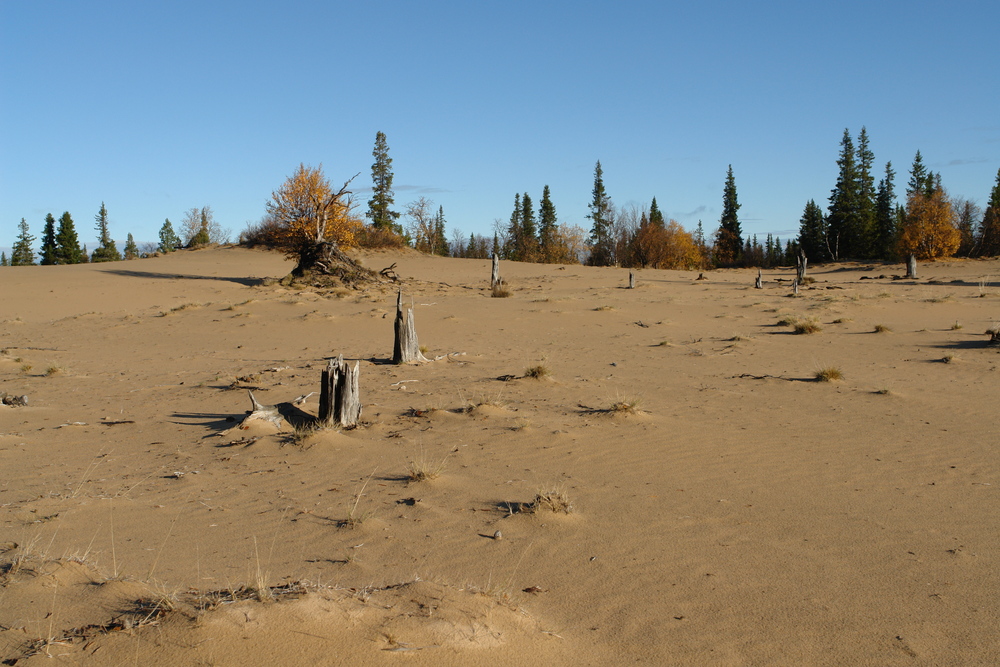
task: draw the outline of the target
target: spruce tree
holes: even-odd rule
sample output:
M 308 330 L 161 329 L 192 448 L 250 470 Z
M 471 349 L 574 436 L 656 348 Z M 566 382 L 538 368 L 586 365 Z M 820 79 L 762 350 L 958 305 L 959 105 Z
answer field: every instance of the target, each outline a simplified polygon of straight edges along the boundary
M 509 223 L 507 232 L 507 239 L 503 251 L 504 259 L 519 261 L 523 260 L 520 254 L 521 246 L 521 238 L 522 234 L 521 223 L 523 209 L 521 204 L 520 193 L 515 193 L 515 199 L 514 206 Z
M 3 252 L 0 252 L 0 267 L 4 267 L 9 266 L 9 262 L 5 251 L 1 251 Z
M 537 261 L 537 252 L 538 244 L 537 229 L 533 207 L 533 203 L 528 193 L 524 193 L 521 200 L 522 204 L 520 250 L 522 261 L 532 262 Z
M 1000 255 L 1000 170 L 998 170 L 995 184 L 991 191 L 991 195 L 984 213 L 978 237 L 978 254 L 982 256 L 993 256 Z
M 895 173 L 890 160 L 885 167 L 885 175 L 879 182 L 876 197 L 875 219 L 872 237 L 872 257 L 888 261 L 894 257 L 897 231 L 897 221 L 894 186 Z
M 855 249 L 854 254 L 859 257 L 874 257 L 873 240 L 875 232 L 877 209 L 877 197 L 873 173 L 874 156 L 870 148 L 866 127 L 862 126 L 858 137 L 857 156 L 858 188 L 858 224 L 855 233 Z
M 372 166 L 373 195 L 369 203 L 369 209 L 365 216 L 371 219 L 373 228 L 393 230 L 402 234 L 402 230 L 396 221 L 401 214 L 390 209 L 394 203 L 392 160 L 389 156 L 386 136 L 382 131 L 377 132 L 373 156 L 375 160 Z
M 98 233 L 99 246 L 93 253 L 91 260 L 93 262 L 121 261 L 122 257 L 117 249 L 114 241 L 110 236 L 107 212 L 104 202 L 102 202 L 99 212 L 95 217 L 96 224 L 96 229 Z
M 133 236 L 130 232 L 127 236 L 126 244 L 124 250 L 124 259 L 126 260 L 137 259 L 140 255 L 138 247 L 134 240 Z
M 538 231 L 540 250 L 540 262 L 552 262 L 557 255 L 558 225 L 555 206 L 551 200 L 549 185 L 544 186 L 538 215 L 539 223 Z
M 57 263 L 56 258 L 56 252 L 57 250 L 55 217 L 50 213 L 46 215 L 41 243 L 40 260 L 40 265 L 53 265 Z
M 923 162 L 921 153 L 917 149 L 910 171 L 910 178 L 907 185 L 906 195 L 908 200 L 913 193 L 918 192 L 922 192 L 927 193 L 929 186 L 933 189 L 934 176 L 933 172 L 928 172 Z
M 664 228 L 665 224 L 664 216 L 663 215 L 659 208 L 655 197 L 653 197 L 650 207 L 648 219 L 649 222 L 656 225 L 661 228 Z
M 445 256 L 449 255 L 449 245 L 446 236 L 446 223 L 443 211 L 443 206 L 439 206 L 439 210 L 434 221 L 434 240 L 432 253 Z
M 88 261 L 84 251 L 80 249 L 79 241 L 71 215 L 67 210 L 60 218 L 56 238 L 55 263 L 61 265 L 83 263 Z
M 181 247 L 182 242 L 175 232 L 169 219 L 165 219 L 165 223 L 161 228 L 159 232 L 159 238 L 160 242 L 158 248 L 158 252 L 165 253 L 172 252 Z
M 203 207 L 200 211 L 200 226 L 198 231 L 189 242 L 187 247 L 192 248 L 206 245 L 211 243 L 209 228 L 210 222 L 207 207 Z
M 35 256 L 32 245 L 36 239 L 29 232 L 29 226 L 23 217 L 19 224 L 19 233 L 12 250 L 10 261 L 10 266 L 25 266 L 34 265 L 35 261 Z
M 724 188 L 723 203 L 723 208 L 715 246 L 716 262 L 721 266 L 735 266 L 743 253 L 744 249 L 741 226 L 738 216 L 738 211 L 741 206 L 738 202 L 738 198 L 732 166 L 729 165 Z
M 810 261 L 819 262 L 829 259 L 827 248 L 827 237 L 826 220 L 821 208 L 816 204 L 814 200 L 810 200 L 806 205 L 800 221 L 798 243 Z
M 588 207 L 590 212 L 587 216 L 592 222 L 592 227 L 590 233 L 591 253 L 587 263 L 593 266 L 607 266 L 612 264 L 614 260 L 614 239 L 612 238 L 611 201 L 606 192 L 603 180 L 603 170 L 599 159 L 595 165 L 594 182 L 591 202 Z
M 830 256 L 835 262 L 846 257 L 858 256 L 862 248 L 863 230 L 863 221 L 861 215 L 861 205 L 860 182 L 853 141 L 848 130 L 845 129 L 841 144 L 841 152 L 838 160 L 839 174 L 835 188 L 831 192 L 829 210 L 827 221 L 827 238 Z

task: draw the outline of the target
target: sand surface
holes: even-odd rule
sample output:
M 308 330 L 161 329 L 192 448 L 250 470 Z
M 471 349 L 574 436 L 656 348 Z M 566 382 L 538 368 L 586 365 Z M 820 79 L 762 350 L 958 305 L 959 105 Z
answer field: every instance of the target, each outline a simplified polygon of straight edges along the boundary
M 999 351 L 983 333 L 1000 319 L 1000 260 L 921 264 L 918 280 L 892 280 L 902 266 L 828 265 L 810 271 L 816 282 L 791 297 L 792 270 L 765 271 L 763 290 L 753 290 L 754 271 L 691 272 L 639 270 L 633 291 L 625 269 L 502 263 L 511 298 L 489 298 L 489 261 L 432 258 L 413 253 L 365 253 L 361 259 L 375 270 L 396 262 L 429 364 L 391 366 L 395 285 L 360 292 L 296 290 L 260 284 L 291 269 L 281 255 L 220 247 L 110 265 L 0 268 L 0 391 L 29 396 L 27 407 L 0 407 L 0 659 L 16 665 L 295 665 L 991 665 L 1000 663 L 1000 443 L 997 413 Z M 344 432 L 239 425 L 250 405 L 247 387 L 264 403 L 282 403 L 316 390 L 327 356 L 360 360 L 364 426 Z M 569 513 L 529 507 L 540 491 L 569 500 Z M 785 317 L 814 321 L 822 331 L 796 335 Z M 440 473 L 435 480 L 410 481 L 411 468 Z M 841 371 L 840 382 L 815 381 L 824 367 Z M 299 406 L 303 417 L 316 414 L 317 395 Z M 549 373 L 540 379 L 521 376 L 538 365 Z

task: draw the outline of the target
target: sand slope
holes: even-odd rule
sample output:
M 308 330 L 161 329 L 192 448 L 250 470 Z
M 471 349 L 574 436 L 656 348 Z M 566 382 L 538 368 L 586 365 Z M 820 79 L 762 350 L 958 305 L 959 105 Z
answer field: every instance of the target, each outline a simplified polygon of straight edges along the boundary
M 379 253 L 362 255 L 375 270 L 396 262 L 431 364 L 390 366 L 395 286 L 327 293 L 260 285 L 290 268 L 280 255 L 223 247 L 132 262 L 64 267 L 11 267 L 0 270 L 0 391 L 29 395 L 29 406 L 0 409 L 0 659 L 33 665 L 58 654 L 66 664 L 396 664 L 758 664 L 983 665 L 1000 663 L 997 380 L 1000 354 L 983 333 L 1000 319 L 1000 261 L 952 261 L 920 266 L 920 280 L 891 280 L 902 267 L 833 265 L 811 271 L 817 282 L 791 297 L 789 270 L 764 272 L 765 290 L 752 289 L 755 271 L 714 271 L 702 282 L 689 272 L 639 270 L 637 289 L 627 290 L 627 270 L 502 263 L 511 299 L 488 297 L 489 262 Z M 236 427 L 250 406 L 246 389 L 272 404 L 316 391 L 326 356 L 360 359 L 364 427 L 340 433 Z M 563 493 L 573 505 L 570 513 L 523 511 L 540 491 Z M 822 331 L 796 336 L 784 317 L 815 321 Z M 407 472 L 413 467 L 441 471 L 433 481 L 411 482 Z M 840 369 L 840 382 L 816 382 L 816 370 Z M 549 372 L 541 379 L 520 377 L 539 364 Z M 315 415 L 315 395 L 300 410 Z

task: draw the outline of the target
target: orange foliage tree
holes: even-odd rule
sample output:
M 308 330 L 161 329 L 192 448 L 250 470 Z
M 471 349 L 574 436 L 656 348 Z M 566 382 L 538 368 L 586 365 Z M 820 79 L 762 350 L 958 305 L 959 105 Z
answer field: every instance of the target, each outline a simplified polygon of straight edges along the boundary
M 693 236 L 674 220 L 669 220 L 664 226 L 653 222 L 644 222 L 636 232 L 629 245 L 628 265 L 661 269 L 690 269 L 703 268 L 705 261 L 702 253 Z
M 281 250 L 289 257 L 297 259 L 298 264 L 292 272 L 293 276 L 302 276 L 312 272 L 330 274 L 346 260 L 357 267 L 340 249 L 353 246 L 363 222 L 354 214 L 355 205 L 348 187 L 353 178 L 347 181 L 338 191 L 334 191 L 320 167 L 312 168 L 302 164 L 271 197 L 267 204 L 266 244 Z
M 941 187 L 937 187 L 930 193 L 918 190 L 909 195 L 899 237 L 899 250 L 904 257 L 912 254 L 923 260 L 952 256 L 960 246 L 961 236 L 954 223 L 954 213 L 947 196 Z

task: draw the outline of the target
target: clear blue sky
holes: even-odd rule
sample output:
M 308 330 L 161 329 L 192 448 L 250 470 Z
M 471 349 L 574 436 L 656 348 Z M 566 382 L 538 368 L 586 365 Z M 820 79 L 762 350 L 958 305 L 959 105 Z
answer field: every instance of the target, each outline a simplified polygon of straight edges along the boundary
M 318 164 L 336 184 L 359 172 L 358 190 L 369 187 L 375 134 L 385 131 L 394 163 L 396 209 L 422 195 L 443 206 L 449 228 L 490 235 L 494 218 L 508 219 L 516 192 L 529 192 L 536 203 L 548 183 L 561 221 L 588 226 L 586 216 L 596 160 L 602 161 L 607 191 L 616 204 L 647 204 L 654 195 L 665 214 L 693 230 L 700 218 L 708 234 L 717 227 L 727 166 L 733 164 L 745 234 L 794 236 L 805 203 L 812 198 L 825 207 L 836 178 L 836 160 L 842 133 L 867 127 L 879 172 L 891 159 L 901 193 L 916 149 L 952 195 L 986 202 L 1000 166 L 1000 4 L 996 0 L 837 2 L 781 1 L 617 2 L 493 2 L 179 1 L 159 2 L 0 0 L 0 246 L 11 247 L 22 216 L 40 237 L 45 213 L 72 212 L 82 242 L 95 246 L 94 216 L 105 201 L 114 238 L 153 241 L 166 217 L 177 225 L 186 209 L 210 204 L 219 223 L 237 233 L 262 215 L 266 199 L 300 163 Z

